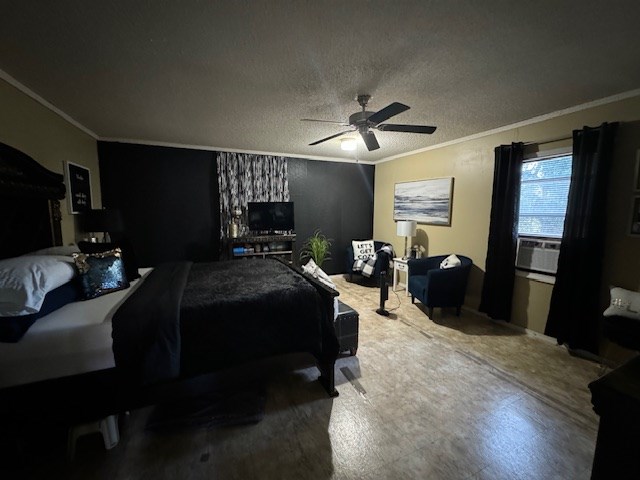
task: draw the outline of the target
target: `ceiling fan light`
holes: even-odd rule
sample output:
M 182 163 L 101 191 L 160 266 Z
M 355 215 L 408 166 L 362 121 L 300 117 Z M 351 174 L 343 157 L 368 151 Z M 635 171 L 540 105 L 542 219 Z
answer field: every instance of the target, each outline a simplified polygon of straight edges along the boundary
M 357 146 L 356 139 L 354 138 L 349 137 L 350 138 L 345 138 L 341 140 L 341 149 L 345 151 L 355 151 Z

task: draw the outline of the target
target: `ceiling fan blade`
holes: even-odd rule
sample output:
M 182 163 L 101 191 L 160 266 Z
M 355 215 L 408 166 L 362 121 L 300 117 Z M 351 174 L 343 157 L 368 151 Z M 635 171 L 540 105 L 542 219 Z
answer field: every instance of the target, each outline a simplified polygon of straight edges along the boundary
M 309 146 L 313 146 L 332 139 L 338 137 L 347 133 L 350 133 L 354 130 L 347 130 L 322 139 L 309 144 Z
M 301 119 L 301 121 L 314 122 L 318 122 L 335 124 L 343 126 L 349 126 L 349 124 L 344 122 L 336 121 L 325 120 L 313 119 L 309 119 L 303 118 L 305 119 Z
M 395 102 L 391 104 L 368 117 L 367 121 L 376 125 L 392 117 L 409 109 L 410 107 L 401 103 Z
M 376 138 L 373 132 L 369 131 L 365 132 L 361 132 L 361 135 L 368 150 L 371 151 L 375 150 L 380 148 L 380 147 Z
M 374 127 L 381 131 L 406 132 L 411 133 L 430 134 L 434 133 L 437 127 L 433 126 L 410 125 L 400 124 L 381 124 Z

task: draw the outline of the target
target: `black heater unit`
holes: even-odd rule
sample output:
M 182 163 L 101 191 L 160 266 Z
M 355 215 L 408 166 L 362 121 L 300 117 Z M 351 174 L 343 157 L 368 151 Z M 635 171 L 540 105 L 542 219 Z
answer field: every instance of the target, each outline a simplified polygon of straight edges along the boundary
M 379 308 L 375 311 L 380 315 L 385 316 L 389 316 L 389 311 L 385 309 L 385 303 L 388 298 L 389 286 L 387 279 L 387 273 L 390 257 L 384 250 L 380 250 L 377 254 L 379 258 L 378 260 L 381 264 L 379 279 L 380 293 L 380 301 Z

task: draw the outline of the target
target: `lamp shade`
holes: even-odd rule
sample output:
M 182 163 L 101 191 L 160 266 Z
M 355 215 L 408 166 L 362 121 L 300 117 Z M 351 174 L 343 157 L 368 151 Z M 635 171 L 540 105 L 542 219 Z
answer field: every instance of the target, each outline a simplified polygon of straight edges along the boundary
M 397 222 L 397 236 L 412 237 L 416 235 L 417 226 L 417 222 L 413 220 L 402 220 Z
M 94 209 L 86 211 L 83 215 L 82 222 L 83 231 L 87 232 L 123 232 L 123 224 L 121 212 L 115 209 Z

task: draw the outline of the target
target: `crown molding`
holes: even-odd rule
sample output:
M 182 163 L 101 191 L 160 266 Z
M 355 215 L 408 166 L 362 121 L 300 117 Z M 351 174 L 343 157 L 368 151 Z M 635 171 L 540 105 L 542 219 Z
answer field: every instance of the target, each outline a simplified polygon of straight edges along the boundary
M 345 163 L 374 164 L 376 162 L 360 160 L 356 158 L 352 159 L 339 158 L 335 157 L 312 156 L 308 155 L 274 152 L 250 150 L 233 149 L 224 147 L 219 147 L 198 145 L 167 142 L 159 142 L 146 140 L 122 138 L 99 137 L 99 141 L 123 143 L 165 147 L 209 151 L 215 151 L 259 155 L 280 156 L 290 158 L 298 158 L 312 160 Z
M 0 78 L 23 93 L 50 110 L 72 125 L 79 129 L 96 140 L 98 139 L 98 135 L 77 121 L 60 109 L 43 98 L 21 83 L 2 69 L 0 69 Z
M 457 139 L 416 150 L 406 153 L 386 157 L 376 162 L 378 164 L 414 155 L 420 153 L 441 148 L 473 140 L 538 123 L 555 118 L 600 106 L 635 97 L 640 96 L 640 89 L 633 90 L 596 100 L 575 106 L 538 116 L 519 122 Z
M 233 149 L 219 147 L 185 144 L 169 142 L 159 142 L 135 139 L 102 137 L 80 123 L 67 114 L 21 83 L 2 69 L 0 69 L 0 78 L 20 91 L 58 115 L 71 124 L 96 140 L 105 141 L 201 150 L 214 151 L 220 151 L 261 155 L 283 156 L 290 158 L 301 158 L 310 160 L 327 161 L 345 163 L 357 163 L 371 165 L 375 165 L 429 151 L 446 147 L 538 123 L 555 118 L 634 97 L 640 96 L 640 88 L 610 96 L 575 106 L 538 116 L 519 122 L 471 135 L 408 152 L 391 156 L 375 161 L 368 161 L 355 158 L 343 158 L 318 156 L 298 154 L 293 155 L 279 152 L 273 152 Z

